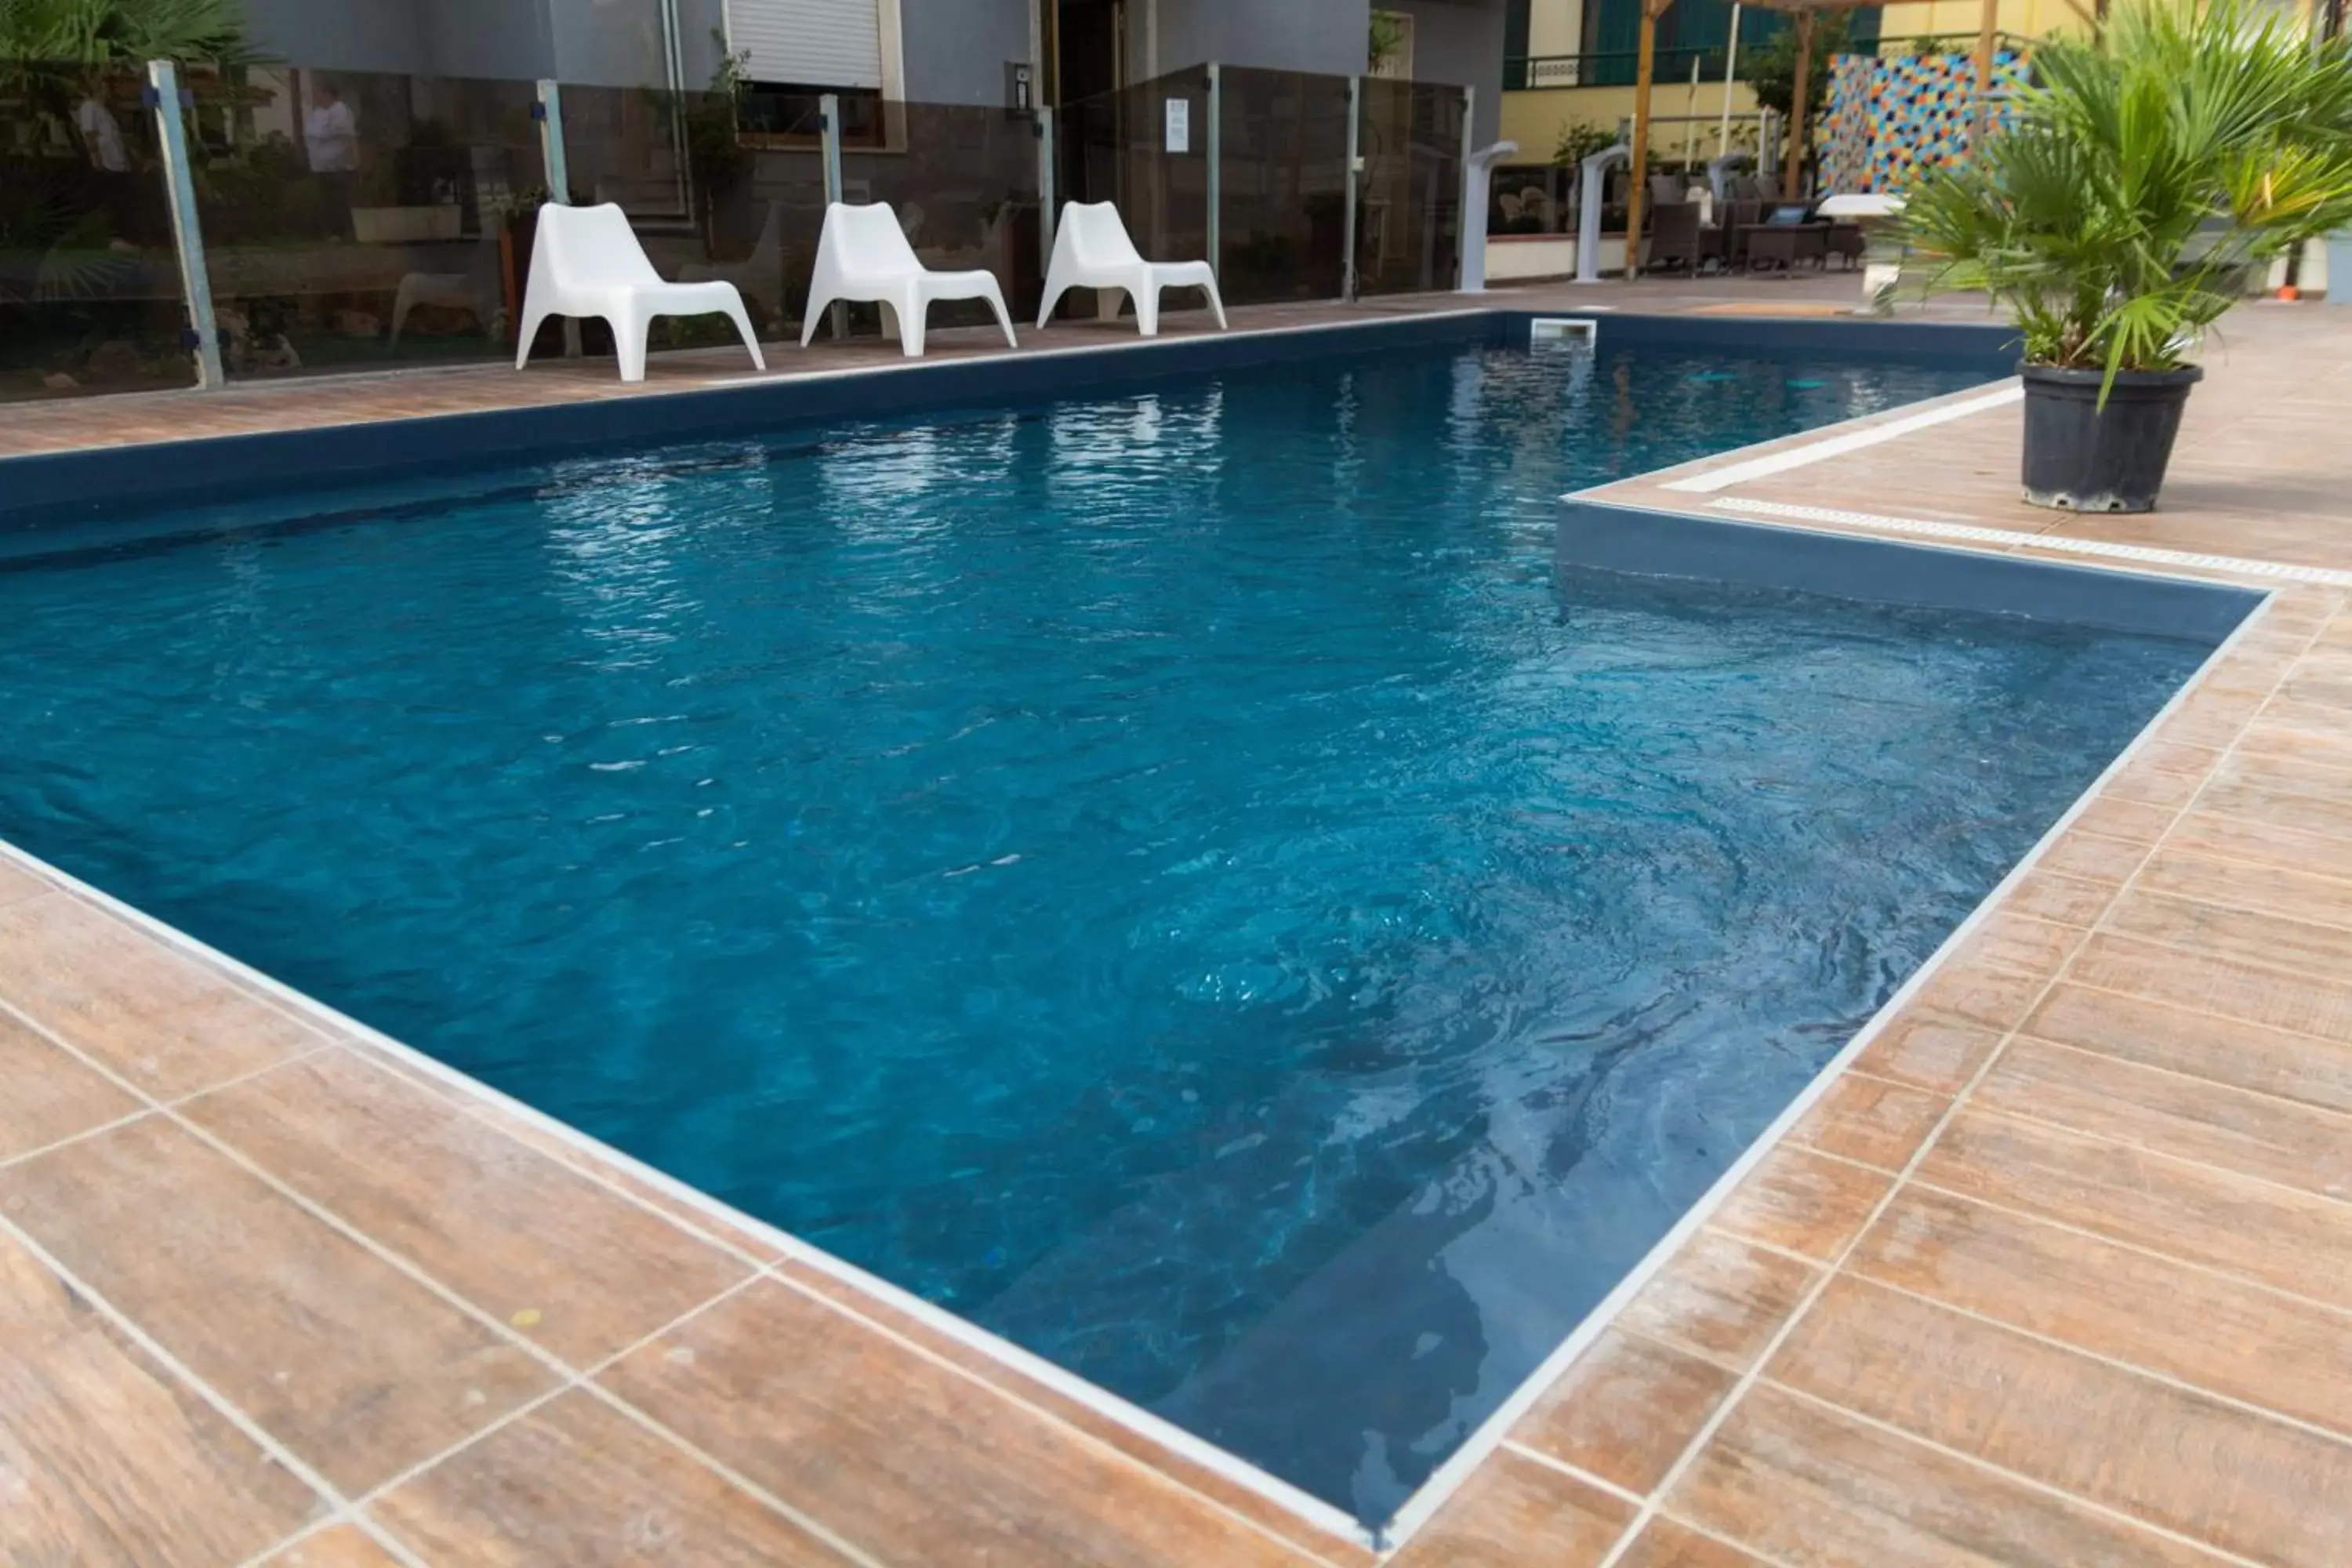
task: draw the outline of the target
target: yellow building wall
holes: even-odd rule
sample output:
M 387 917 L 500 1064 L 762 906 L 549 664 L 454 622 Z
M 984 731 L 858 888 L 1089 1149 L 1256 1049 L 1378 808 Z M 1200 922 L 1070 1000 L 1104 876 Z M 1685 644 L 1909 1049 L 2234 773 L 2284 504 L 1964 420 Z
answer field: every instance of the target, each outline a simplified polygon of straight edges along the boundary
M 1972 38 L 1980 28 L 1983 11 L 1981 0 L 1909 0 L 1883 6 L 1880 31 L 1881 38 L 1908 38 L 1932 35 L 1964 35 Z M 2084 17 L 2063 0 L 2000 0 L 1997 28 L 2006 34 L 2029 37 L 2058 33 L 2080 33 L 2087 29 Z M 2095 9 L 2088 0 L 2084 0 L 2084 10 Z
M 1587 122 L 1610 131 L 1633 115 L 1634 89 L 1629 86 L 1507 91 L 1502 97 L 1501 136 L 1520 144 L 1516 162 L 1549 161 L 1564 127 Z M 1654 85 L 1651 110 L 1654 120 L 1696 112 L 1702 120 L 1695 128 L 1677 123 L 1654 123 L 1653 148 L 1661 157 L 1681 157 L 1687 130 L 1695 154 L 1702 159 L 1715 156 L 1717 124 L 1725 93 L 1720 79 L 1700 83 L 1694 110 L 1688 80 Z M 1758 106 L 1748 85 L 1735 81 L 1731 90 L 1734 139 L 1738 142 L 1744 121 L 1751 148 Z

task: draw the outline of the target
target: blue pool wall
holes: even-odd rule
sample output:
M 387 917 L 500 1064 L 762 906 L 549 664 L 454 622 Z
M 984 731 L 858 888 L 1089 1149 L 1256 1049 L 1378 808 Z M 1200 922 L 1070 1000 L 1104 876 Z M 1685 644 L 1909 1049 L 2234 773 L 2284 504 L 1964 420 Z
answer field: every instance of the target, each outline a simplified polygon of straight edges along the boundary
M 955 408 L 1013 406 L 1263 366 L 1442 345 L 1526 346 L 1532 320 L 1566 314 L 1466 306 L 1460 310 L 1321 326 L 1162 339 L 1047 343 L 1060 352 L 934 361 L 734 383 L 698 390 L 0 458 L 0 528 L 36 525 L 47 519 L 85 520 L 124 510 L 200 504 L 282 491 L 679 441 L 778 432 L 793 426 Z M 1596 315 L 1601 341 L 1611 347 L 1833 355 L 1842 359 L 1934 364 L 1979 371 L 1989 382 L 2014 372 L 2016 335 L 2006 326 L 1842 319 L 1702 318 L 1613 313 Z M 790 361 L 822 368 L 821 353 Z
M 1866 537 L 1671 513 L 1570 499 L 1562 502 L 1554 553 L 1563 573 L 1586 571 L 1787 591 L 1887 605 L 2010 616 L 2217 646 L 2265 598 L 2262 590 Z

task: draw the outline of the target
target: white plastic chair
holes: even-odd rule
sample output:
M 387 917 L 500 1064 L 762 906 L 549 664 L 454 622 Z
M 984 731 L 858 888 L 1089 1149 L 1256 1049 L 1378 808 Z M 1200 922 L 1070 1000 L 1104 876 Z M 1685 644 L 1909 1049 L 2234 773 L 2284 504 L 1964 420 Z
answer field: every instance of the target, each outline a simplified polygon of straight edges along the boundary
M 757 368 L 765 370 L 764 360 L 737 288 L 725 281 L 674 283 L 661 279 L 637 242 L 620 206 L 609 204 L 583 207 L 550 204 L 540 207 L 519 333 L 517 370 L 524 367 L 539 328 L 549 316 L 599 317 L 611 326 L 623 382 L 643 381 L 649 329 L 655 317 L 724 313 L 735 322 Z
M 1125 291 L 1133 301 L 1141 336 L 1157 335 L 1161 289 L 1192 286 L 1203 289 L 1221 330 L 1228 326 L 1212 267 L 1205 261 L 1166 263 L 1145 262 L 1136 248 L 1113 203 L 1086 204 L 1072 202 L 1062 208 L 1037 324 L 1042 331 L 1063 293 L 1073 287 Z
M 898 337 L 907 357 L 919 356 L 923 351 L 928 308 L 936 300 L 979 299 L 992 306 L 1010 345 L 1018 346 L 997 281 L 988 270 L 931 271 L 922 266 L 893 211 L 883 203 L 856 206 L 835 202 L 828 205 L 815 258 L 802 342 L 806 348 L 828 307 L 836 301 L 873 302 L 881 307 L 885 334 Z

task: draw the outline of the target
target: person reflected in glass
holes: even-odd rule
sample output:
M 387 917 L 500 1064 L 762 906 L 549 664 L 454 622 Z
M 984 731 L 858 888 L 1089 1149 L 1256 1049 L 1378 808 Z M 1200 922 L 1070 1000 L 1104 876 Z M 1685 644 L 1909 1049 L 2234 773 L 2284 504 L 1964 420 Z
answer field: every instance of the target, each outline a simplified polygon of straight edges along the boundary
M 356 114 L 333 82 L 320 77 L 312 81 L 310 106 L 304 118 L 303 132 L 310 167 L 321 182 L 330 237 L 342 238 L 350 232 L 358 156 Z

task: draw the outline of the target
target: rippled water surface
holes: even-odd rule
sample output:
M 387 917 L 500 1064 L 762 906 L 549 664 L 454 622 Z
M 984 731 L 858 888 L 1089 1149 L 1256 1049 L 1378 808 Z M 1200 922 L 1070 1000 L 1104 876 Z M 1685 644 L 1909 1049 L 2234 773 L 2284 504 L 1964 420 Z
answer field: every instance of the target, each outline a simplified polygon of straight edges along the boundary
M 17 558 L 0 571 L 0 832 L 236 954 L 635 1154 L 988 1326 L 1370 1518 L 1383 1517 L 1613 1284 L 2083 788 L 2202 655 L 2185 644 L 1843 604 L 1557 580 L 1550 501 L 1564 489 L 1963 384 L 1952 372 L 1478 350 L 1334 362 L 1058 405 L 679 448 L 161 521 L 139 544 Z

